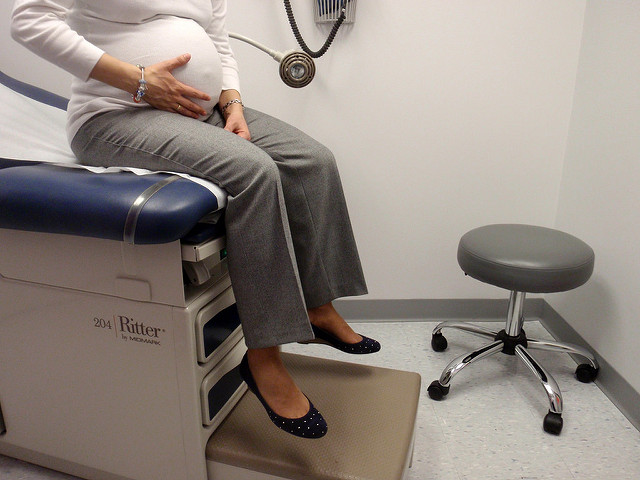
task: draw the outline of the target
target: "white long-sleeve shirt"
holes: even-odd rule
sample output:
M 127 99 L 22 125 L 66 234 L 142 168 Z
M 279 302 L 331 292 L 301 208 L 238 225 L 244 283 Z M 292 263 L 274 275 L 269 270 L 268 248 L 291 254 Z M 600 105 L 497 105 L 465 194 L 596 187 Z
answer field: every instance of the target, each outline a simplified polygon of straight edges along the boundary
M 63 68 L 74 75 L 67 119 L 67 132 L 70 142 L 83 123 L 96 114 L 117 109 L 152 107 L 144 103 L 136 104 L 129 93 L 90 78 L 90 73 L 102 55 L 107 53 L 125 62 L 147 66 L 188 53 L 192 54 L 189 63 L 174 70 L 173 74 L 178 80 L 211 96 L 211 102 L 196 100 L 208 113 L 214 109 L 222 90 L 232 89 L 239 90 L 238 68 L 230 47 L 225 25 L 227 0 L 15 0 L 11 32 L 13 38 L 40 56 Z

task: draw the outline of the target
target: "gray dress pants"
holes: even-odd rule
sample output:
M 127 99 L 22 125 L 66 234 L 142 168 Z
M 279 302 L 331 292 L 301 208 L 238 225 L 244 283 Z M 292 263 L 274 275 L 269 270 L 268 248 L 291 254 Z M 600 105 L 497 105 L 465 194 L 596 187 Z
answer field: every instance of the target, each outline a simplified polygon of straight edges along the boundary
M 73 139 L 71 147 L 81 163 L 94 166 L 125 166 L 187 173 L 214 182 L 229 194 L 225 216 L 229 270 L 247 347 L 261 348 L 314 338 L 306 309 L 322 305 L 340 297 L 365 294 L 367 290 L 334 157 L 328 149 L 292 126 L 254 110 L 246 109 L 245 115 L 252 138 L 251 143 L 223 129 L 224 121 L 218 110 L 204 122 L 151 108 L 136 108 L 99 114 L 86 122 Z

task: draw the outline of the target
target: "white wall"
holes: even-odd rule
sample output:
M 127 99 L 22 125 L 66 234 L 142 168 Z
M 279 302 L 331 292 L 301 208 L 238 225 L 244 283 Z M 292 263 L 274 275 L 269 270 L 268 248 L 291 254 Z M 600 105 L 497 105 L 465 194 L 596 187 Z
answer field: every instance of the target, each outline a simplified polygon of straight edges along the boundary
M 289 120 L 327 144 L 338 158 L 372 298 L 443 298 L 503 297 L 505 293 L 464 277 L 456 263 L 458 237 L 470 228 L 492 222 L 526 222 L 550 226 L 554 221 L 580 45 L 585 2 L 581 0 L 407 0 L 400 2 L 380 0 L 359 0 L 356 23 L 340 32 L 330 51 L 317 62 L 317 78 L 302 90 L 292 90 L 279 81 L 276 63 L 266 55 L 241 43 L 234 48 L 242 66 L 244 97 L 247 103 Z M 296 47 L 280 0 L 233 0 L 230 4 L 229 28 L 281 50 Z M 319 49 L 329 28 L 317 27 L 312 20 L 312 1 L 293 0 L 293 6 L 308 43 Z
M 569 294 L 549 296 L 548 301 L 636 390 L 640 392 L 640 324 L 638 320 L 640 309 L 640 91 L 640 3 L 636 0 L 590 0 L 587 4 L 584 32 L 570 132 L 562 180 L 556 226 L 576 233 L 592 245 L 596 253 L 595 275 L 585 286 Z

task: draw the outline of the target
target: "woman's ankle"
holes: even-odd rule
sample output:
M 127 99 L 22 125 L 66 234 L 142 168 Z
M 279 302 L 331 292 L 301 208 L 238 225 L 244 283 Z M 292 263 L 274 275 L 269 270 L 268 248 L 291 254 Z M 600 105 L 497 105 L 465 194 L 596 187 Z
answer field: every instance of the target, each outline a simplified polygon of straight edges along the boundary
M 285 367 L 280 355 L 280 347 L 269 347 L 261 349 L 248 349 L 247 354 L 247 359 L 251 373 L 258 388 L 264 399 L 273 411 L 284 418 L 299 418 L 305 415 L 309 410 L 310 406 L 307 399 L 297 386 Z
M 326 328 L 338 323 L 344 321 L 337 311 L 336 311 L 331 302 L 317 307 L 311 308 L 307 310 L 310 320 L 312 324 L 321 328 Z
M 314 308 L 308 309 L 308 313 L 310 321 L 313 325 L 327 331 L 345 343 L 357 343 L 362 341 L 362 337 L 351 329 L 347 322 L 343 318 L 335 309 L 331 302 Z
M 274 347 L 258 348 L 249 348 L 247 351 L 247 357 L 250 367 L 254 367 L 259 368 L 260 365 L 271 364 L 282 364 L 280 353 L 280 346 L 272 346 Z

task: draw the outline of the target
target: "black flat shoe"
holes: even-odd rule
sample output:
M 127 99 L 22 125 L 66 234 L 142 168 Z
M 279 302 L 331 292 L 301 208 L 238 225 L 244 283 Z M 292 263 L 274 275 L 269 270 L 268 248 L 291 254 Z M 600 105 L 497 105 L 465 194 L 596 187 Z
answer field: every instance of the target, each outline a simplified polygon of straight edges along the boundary
M 326 422 L 320 413 L 309 400 L 310 409 L 303 417 L 293 419 L 280 416 L 271 409 L 260 393 L 249 367 L 248 362 L 247 355 L 245 354 L 240 364 L 239 371 L 242 378 L 246 383 L 248 387 L 263 405 L 270 419 L 275 426 L 290 434 L 303 438 L 322 438 L 327 432 L 328 428 Z
M 353 354 L 368 354 L 378 352 L 381 348 L 380 342 L 362 335 L 361 334 L 362 339 L 360 342 L 352 344 L 348 343 L 342 341 L 332 334 L 316 326 L 311 325 L 316 339 L 300 343 L 320 343 L 329 345 L 346 353 Z

